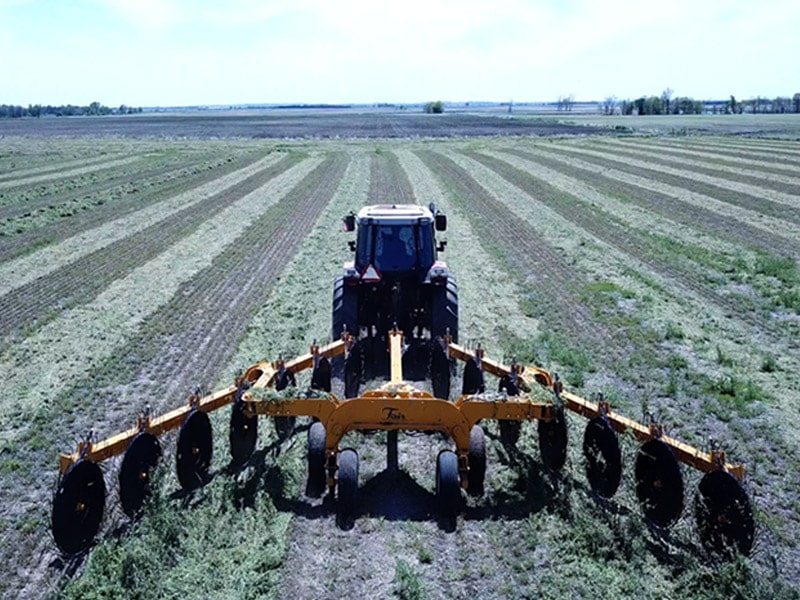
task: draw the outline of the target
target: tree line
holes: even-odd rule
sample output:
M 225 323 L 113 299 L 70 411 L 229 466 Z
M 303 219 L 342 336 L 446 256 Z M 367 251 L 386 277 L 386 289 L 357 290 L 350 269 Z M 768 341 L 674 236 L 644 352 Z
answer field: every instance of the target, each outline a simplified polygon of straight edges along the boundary
M 123 104 L 116 108 L 111 108 L 95 101 L 85 106 L 79 106 L 70 104 L 57 106 L 36 104 L 25 107 L 17 105 L 10 105 L 4 104 L 0 105 L 0 118 L 12 118 L 54 116 L 95 116 L 117 114 L 134 114 L 144 112 L 141 107 L 136 108 L 127 106 Z
M 607 115 L 619 114 L 626 115 L 652 115 L 701 114 L 705 112 L 710 112 L 714 114 L 773 113 L 800 113 L 800 93 L 796 93 L 792 98 L 786 97 L 777 97 L 773 99 L 758 97 L 739 101 L 732 95 L 726 101 L 713 101 L 705 102 L 688 97 L 672 97 L 672 89 L 665 89 L 660 96 L 643 96 L 634 100 L 627 99 L 619 101 L 613 96 L 607 97 L 601 104 L 601 111 Z M 561 99 L 559 99 L 559 109 L 561 106 Z

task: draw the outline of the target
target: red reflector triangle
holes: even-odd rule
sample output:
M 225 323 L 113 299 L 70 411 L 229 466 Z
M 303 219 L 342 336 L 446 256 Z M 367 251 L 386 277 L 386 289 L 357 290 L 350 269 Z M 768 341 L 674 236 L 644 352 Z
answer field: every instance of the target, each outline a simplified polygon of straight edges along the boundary
M 368 283 L 371 282 L 377 282 L 381 280 L 381 275 L 377 269 L 373 265 L 369 264 L 363 271 L 361 275 L 361 280 Z

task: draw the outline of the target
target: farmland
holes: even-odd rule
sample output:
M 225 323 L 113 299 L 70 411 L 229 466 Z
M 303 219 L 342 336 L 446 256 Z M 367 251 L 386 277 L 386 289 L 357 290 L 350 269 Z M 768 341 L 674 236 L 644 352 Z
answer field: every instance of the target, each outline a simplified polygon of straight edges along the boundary
M 300 125 L 285 115 L 269 126 L 283 135 L 267 135 L 252 121 L 217 122 L 206 116 L 172 130 L 159 117 L 0 124 L 0 306 L 0 474 L 0 596 L 129 597 L 545 597 L 798 597 L 800 565 L 800 379 L 800 146 L 792 140 L 711 135 L 613 136 L 613 127 L 578 127 L 531 119 L 508 120 L 483 115 L 461 136 L 456 121 L 441 121 L 432 132 L 409 115 L 328 117 L 314 114 Z M 103 466 L 110 498 L 98 542 L 86 557 L 59 557 L 49 530 L 50 499 L 57 480 L 57 453 L 70 451 L 90 427 L 102 438 L 132 425 L 146 404 L 157 414 L 181 404 L 189 393 L 229 385 L 237 370 L 263 359 L 294 356 L 329 337 L 331 284 L 349 254 L 340 216 L 366 203 L 436 203 L 448 216 L 446 260 L 458 279 L 462 342 L 481 343 L 491 357 L 536 364 L 561 374 L 567 387 L 589 397 L 601 391 L 617 410 L 640 420 L 657 417 L 669 434 L 702 448 L 721 446 L 731 462 L 747 464 L 746 486 L 756 509 L 757 535 L 754 556 L 727 563 L 710 559 L 699 544 L 691 506 L 700 474 L 684 467 L 687 493 L 684 515 L 668 533 L 647 526 L 634 493 L 635 440 L 623 435 L 623 484 L 612 502 L 592 498 L 580 454 L 584 421 L 570 416 L 568 464 L 560 475 L 548 474 L 539 462 L 535 427 L 525 424 L 517 451 L 502 445 L 496 424 L 486 424 L 488 447 L 486 495 L 467 499 L 463 514 L 449 527 L 434 516 L 434 458 L 447 441 L 437 436 L 400 435 L 400 474 L 385 473 L 385 435 L 349 434 L 345 443 L 360 450 L 362 506 L 352 529 L 338 528 L 332 504 L 305 497 L 306 422 L 299 420 L 295 434 L 279 445 L 270 420 L 263 420 L 258 451 L 246 469 L 235 471 L 227 454 L 228 411 L 215 415 L 214 479 L 194 494 L 182 495 L 173 471 L 175 435 L 164 437 L 165 457 L 146 516 L 130 525 L 117 504 L 117 459 Z

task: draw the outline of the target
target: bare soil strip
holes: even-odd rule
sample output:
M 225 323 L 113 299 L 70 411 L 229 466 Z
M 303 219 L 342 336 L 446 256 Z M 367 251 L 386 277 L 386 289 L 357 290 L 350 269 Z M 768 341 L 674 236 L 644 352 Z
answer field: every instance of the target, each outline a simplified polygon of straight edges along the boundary
M 407 176 L 400 166 L 396 155 L 387 151 L 375 152 L 371 161 L 369 203 L 374 204 L 405 204 L 414 202 L 413 192 Z
M 782 142 L 767 146 L 741 142 L 730 138 L 726 138 L 718 140 L 692 139 L 688 141 L 669 140 L 661 138 L 658 143 L 676 146 L 682 148 L 686 147 L 701 150 L 709 150 L 726 157 L 762 160 L 769 161 L 776 169 L 785 166 L 796 168 L 800 163 L 800 151 L 793 150 L 792 144 L 788 142 Z
M 677 288 L 724 310 L 720 311 L 738 315 L 751 323 L 753 335 L 763 335 L 763 329 L 781 330 L 777 325 L 767 323 L 758 314 L 744 313 L 741 305 L 718 293 L 714 284 L 710 283 L 699 266 L 688 264 L 669 255 L 653 238 L 634 228 L 626 221 L 616 218 L 607 212 L 577 196 L 560 192 L 549 180 L 539 179 L 521 168 L 494 157 L 483 154 L 469 152 L 467 155 L 487 166 L 534 198 L 539 199 L 569 222 L 576 225 L 623 254 L 641 262 L 651 271 L 664 277 L 670 288 Z
M 482 520 L 465 521 L 455 531 L 443 530 L 434 516 L 433 475 L 437 453 L 448 444 L 437 436 L 414 436 L 402 434 L 398 443 L 402 472 L 385 473 L 385 445 L 383 436 L 353 436 L 344 444 L 354 444 L 361 458 L 361 493 L 363 509 L 352 531 L 340 528 L 329 505 L 314 500 L 281 498 L 277 504 L 294 513 L 285 563 L 281 572 L 280 598 L 388 597 L 396 590 L 395 570 L 399 560 L 418 567 L 418 555 L 430 550 L 437 566 L 423 566 L 426 585 L 435 596 L 460 596 L 466 591 L 485 591 L 502 588 L 502 574 L 484 576 L 479 565 L 495 551 L 487 542 Z M 434 202 L 446 212 L 449 222 L 447 259 L 462 283 L 459 290 L 461 330 L 465 337 L 481 340 L 489 351 L 498 357 L 510 330 L 536 336 L 538 322 L 523 315 L 515 301 L 515 290 L 506 273 L 499 270 L 494 259 L 480 248 L 464 217 L 455 210 L 427 167 L 412 152 L 405 150 L 395 153 L 420 205 Z M 316 297 L 311 300 L 322 317 L 309 315 L 305 336 L 307 341 L 314 336 L 314 324 L 323 330 L 329 327 L 330 301 L 325 295 L 323 303 Z M 375 193 L 375 180 L 389 190 L 396 189 L 397 173 L 389 160 L 377 168 L 385 171 L 378 176 L 372 159 L 370 193 Z M 342 254 L 343 241 L 316 239 L 303 246 L 303 254 L 327 255 L 334 253 Z M 288 332 L 285 325 L 264 323 L 263 341 L 275 350 L 282 348 L 280 341 Z M 288 297 L 271 305 L 272 314 L 299 311 L 297 299 Z M 459 554 L 472 556 L 469 573 L 447 566 L 456 563 Z M 504 314 L 499 321 L 493 307 Z M 340 198 L 333 202 L 348 207 Z M 277 294 L 288 295 L 288 289 Z
M 549 166 L 560 162 L 572 169 L 578 169 L 621 184 L 631 199 L 642 198 L 646 195 L 647 200 L 658 210 L 659 203 L 667 217 L 670 210 L 678 210 L 677 214 L 689 212 L 699 218 L 698 222 L 727 239 L 737 239 L 746 246 L 758 246 L 778 255 L 792 254 L 800 257 L 800 228 L 768 216 L 734 206 L 722 201 L 686 188 L 663 183 L 650 178 L 633 174 L 623 170 L 596 164 L 596 159 L 590 162 L 537 147 L 526 147 L 525 151 L 513 150 L 520 156 L 534 160 L 542 158 L 552 161 Z M 726 221 L 736 224 L 727 230 L 714 221 Z M 682 208 L 681 203 L 688 206 Z
M 230 222 L 221 230 L 223 251 L 215 254 L 208 265 L 180 284 L 167 302 L 143 320 L 135 334 L 125 346 L 91 370 L 87 377 L 62 393 L 55 404 L 64 407 L 81 405 L 75 421 L 54 427 L 50 433 L 63 444 L 84 427 L 93 426 L 104 436 L 128 426 L 147 402 L 156 413 L 172 408 L 197 386 L 207 390 L 229 362 L 253 315 L 279 280 L 278 276 L 330 199 L 347 166 L 347 159 L 342 155 L 334 155 L 323 162 L 308 160 L 293 171 L 303 179 L 284 179 L 289 188 L 260 189 L 252 194 L 250 216 L 243 200 L 233 205 L 243 226 L 235 227 Z M 56 555 L 48 536 L 42 536 L 36 551 L 51 561 Z M 46 509 L 43 490 L 39 490 L 40 510 Z M 39 410 L 49 414 L 53 407 Z
M 101 249 L 117 241 L 160 222 L 176 212 L 184 210 L 213 195 L 220 193 L 281 159 L 281 155 L 271 154 L 243 168 L 156 203 L 77 234 L 58 243 L 45 247 L 27 255 L 0 264 L 0 295 L 5 294 L 40 277 L 50 273 L 86 255 Z
M 136 333 L 145 319 L 171 300 L 181 286 L 203 270 L 273 205 L 292 190 L 319 163 L 319 159 L 309 159 L 273 179 L 265 186 L 249 194 L 202 223 L 194 232 L 180 240 L 152 260 L 116 280 L 90 303 L 67 310 L 33 334 L 10 347 L 0 355 L 0 371 L 10 374 L 0 382 L 0 396 L 6 399 L 6 409 L 0 418 L 0 438 L 16 437 L 21 430 L 8 424 L 19 418 L 21 412 L 50 402 L 59 394 L 71 388 L 94 367 L 102 364 Z M 31 388 L 29 382 L 37 382 L 35 388 Z M 100 419 L 103 414 L 95 414 L 93 418 Z
M 15 170 L 10 172 L 0 172 L 0 182 L 30 178 L 41 175 L 47 175 L 61 172 L 65 170 L 76 168 L 89 167 L 106 163 L 110 160 L 117 159 L 122 156 L 118 154 L 107 154 L 97 157 L 86 157 L 73 160 L 62 160 L 60 155 L 50 159 L 52 163 L 36 167 Z M 26 159 L 20 157 L 19 162 L 26 162 Z
M 27 185 L 37 184 L 58 179 L 64 179 L 115 167 L 127 165 L 135 162 L 141 160 L 141 156 L 131 156 L 133 157 L 119 158 L 83 167 L 71 169 L 61 170 L 51 173 L 42 174 L 5 181 L 0 181 L 0 190 L 4 190 Z
M 227 156 L 212 155 L 202 162 L 192 165 L 192 160 L 187 158 L 188 163 L 157 177 L 129 179 L 105 191 L 94 191 L 73 201 L 77 206 L 64 206 L 61 202 L 41 214 L 37 211 L 21 222 L 21 233 L 12 227 L 10 236 L 0 237 L 0 261 L 8 261 L 33 252 L 44 246 L 57 243 L 78 234 L 185 192 L 187 187 L 196 188 L 248 166 L 263 156 L 263 152 L 234 153 Z
M 408 149 L 395 152 L 411 183 L 416 203 L 426 206 L 433 201 L 448 217 L 448 229 L 444 237 L 448 243 L 446 250 L 441 256 L 455 275 L 459 286 L 459 328 L 462 341 L 468 344 L 481 343 L 490 356 L 502 356 L 510 332 L 521 337 L 535 339 L 541 331 L 541 322 L 523 313 L 517 300 L 519 292 L 517 285 L 499 263 L 496 257 L 484 249 L 467 216 L 460 211 L 429 168 L 416 154 Z M 498 319 L 498 312 L 502 313 L 502 319 Z
M 703 163 L 721 167 L 745 170 L 755 176 L 768 178 L 774 176 L 777 181 L 786 181 L 793 182 L 800 177 L 800 162 L 796 165 L 781 165 L 769 160 L 758 160 L 751 158 L 725 155 L 714 151 L 713 147 L 698 149 L 688 146 L 679 146 L 671 144 L 663 140 L 658 140 L 606 139 L 607 144 L 624 148 L 638 148 L 676 157 L 696 157 Z
M 534 224 L 523 222 L 488 190 L 476 181 L 468 171 L 446 156 L 436 152 L 416 151 L 417 155 L 441 179 L 452 195 L 452 201 L 461 213 L 466 215 L 481 242 L 497 249 L 520 281 L 525 281 L 536 298 L 537 310 L 541 311 L 541 319 L 550 323 L 552 327 L 569 335 L 575 344 L 600 345 L 621 350 L 620 345 L 609 333 L 595 323 L 590 310 L 580 299 L 579 283 L 582 279 L 553 247 L 543 241 Z
M 730 166 L 721 164 L 710 156 L 702 153 L 694 153 L 691 158 L 671 151 L 662 147 L 613 143 L 608 142 L 591 145 L 595 149 L 634 158 L 641 157 L 655 159 L 656 164 L 672 165 L 678 168 L 689 168 L 694 172 L 717 178 L 722 177 L 727 180 L 757 187 L 762 187 L 783 193 L 800 197 L 800 167 L 791 171 L 794 176 L 772 171 L 755 170 L 738 166 Z
M 0 215 L 1 231 L 7 236 L 17 227 L 27 225 L 26 220 L 31 221 L 42 213 L 56 210 L 62 214 L 84 209 L 87 199 L 104 200 L 126 185 L 135 185 L 176 172 L 183 168 L 194 168 L 209 157 L 199 156 L 165 156 L 158 159 L 144 157 L 132 165 L 126 165 L 110 169 L 99 177 L 96 173 L 51 185 L 43 186 L 35 185 L 4 194 Z
M 643 174 L 657 180 L 686 187 L 744 208 L 766 214 L 780 219 L 796 221 L 800 207 L 800 196 L 754 185 L 739 182 L 730 184 L 726 178 L 710 176 L 689 170 L 672 168 L 660 161 L 655 162 L 639 160 L 632 157 L 617 156 L 615 152 L 608 152 L 591 150 L 578 145 L 561 144 L 552 148 L 556 150 L 577 154 L 583 157 L 589 157 L 599 164 L 612 165 L 632 173 Z
M 5 315 L 0 327 L 0 338 L 5 344 L 23 329 L 29 333 L 57 316 L 64 307 L 72 307 L 92 301 L 99 293 L 113 282 L 152 259 L 181 239 L 195 231 L 203 222 L 217 214 L 228 206 L 265 185 L 273 178 L 286 171 L 299 161 L 297 156 L 288 156 L 282 160 L 269 166 L 234 185 L 172 214 L 165 219 L 82 257 L 75 261 L 19 287 L 0 297 L 0 311 Z

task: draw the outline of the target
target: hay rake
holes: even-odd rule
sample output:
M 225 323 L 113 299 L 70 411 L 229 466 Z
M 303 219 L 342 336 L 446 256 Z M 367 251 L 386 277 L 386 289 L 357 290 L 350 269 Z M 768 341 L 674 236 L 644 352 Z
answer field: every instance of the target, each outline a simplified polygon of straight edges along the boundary
M 615 413 L 606 401 L 589 401 L 564 389 L 557 376 L 535 366 L 505 365 L 487 358 L 481 348 L 470 350 L 452 342 L 449 336 L 432 343 L 431 370 L 433 393 L 421 391 L 403 380 L 403 334 L 395 329 L 389 333 L 390 379 L 384 386 L 358 394 L 361 346 L 345 333 L 341 339 L 324 346 L 313 345 L 308 353 L 287 361 L 262 362 L 252 366 L 230 386 L 207 396 L 193 394 L 185 405 L 160 416 L 142 415 L 134 427 L 104 440 L 85 439 L 74 453 L 60 455 L 60 479 L 53 499 L 52 530 L 57 546 L 68 555 L 89 549 L 103 521 L 106 489 L 100 461 L 124 453 L 119 474 L 119 495 L 124 512 L 133 519 L 141 514 L 149 489 L 151 472 L 162 456 L 158 435 L 178 428 L 176 468 L 179 483 L 185 491 L 201 487 L 208 479 L 212 453 L 212 428 L 208 413 L 231 404 L 229 435 L 232 463 L 242 466 L 254 452 L 258 439 L 258 415 L 276 416 L 279 433 L 291 429 L 294 416 L 314 417 L 308 436 L 308 496 L 335 496 L 338 516 L 352 519 L 358 503 L 358 454 L 354 449 L 338 447 L 345 433 L 356 430 L 389 430 L 390 458 L 398 430 L 439 431 L 449 436 L 456 449 L 440 451 L 436 463 L 436 496 L 440 513 L 455 517 L 461 504 L 461 490 L 481 495 L 486 469 L 485 439 L 480 420 L 498 419 L 504 435 L 514 436 L 514 426 L 525 420 L 536 420 L 541 460 L 548 469 L 558 472 L 566 463 L 568 435 L 565 414 L 566 409 L 588 419 L 583 438 L 586 474 L 594 495 L 611 499 L 620 485 L 622 470 L 618 433 L 628 431 L 641 442 L 634 467 L 636 494 L 646 519 L 659 528 L 669 528 L 684 511 L 684 488 L 680 462 L 703 472 L 694 503 L 697 529 L 704 548 L 725 557 L 751 552 L 755 530 L 752 506 L 742 484 L 744 466 L 727 463 L 723 451 L 703 452 L 664 434 L 658 423 L 642 424 Z M 282 391 L 295 382 L 295 374 L 312 368 L 311 391 L 292 398 L 268 390 Z M 344 357 L 345 399 L 331 395 L 331 363 Z M 456 359 L 464 363 L 461 395 L 456 402 L 449 401 L 451 372 Z M 486 394 L 485 373 L 500 378 L 499 394 Z M 550 392 L 546 402 L 536 401 L 531 394 L 534 385 Z

